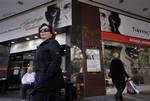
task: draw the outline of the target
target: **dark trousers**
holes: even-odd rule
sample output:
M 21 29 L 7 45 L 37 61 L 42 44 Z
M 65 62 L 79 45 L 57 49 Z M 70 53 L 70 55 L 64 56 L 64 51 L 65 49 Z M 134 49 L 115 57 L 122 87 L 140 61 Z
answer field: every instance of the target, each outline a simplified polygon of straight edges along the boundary
M 123 96 L 122 94 L 125 88 L 126 84 L 125 82 L 121 83 L 114 83 L 115 87 L 116 87 L 117 91 L 114 97 L 115 97 L 116 101 L 124 101 Z
M 60 92 L 56 93 L 52 93 L 42 92 L 35 91 L 37 92 L 33 92 L 35 93 L 33 94 L 32 95 L 31 101 L 61 101 L 61 99 Z
M 23 84 L 22 86 L 21 97 L 22 95 L 22 100 L 25 100 L 27 95 L 27 93 L 29 89 L 33 89 L 34 85 L 32 84 Z

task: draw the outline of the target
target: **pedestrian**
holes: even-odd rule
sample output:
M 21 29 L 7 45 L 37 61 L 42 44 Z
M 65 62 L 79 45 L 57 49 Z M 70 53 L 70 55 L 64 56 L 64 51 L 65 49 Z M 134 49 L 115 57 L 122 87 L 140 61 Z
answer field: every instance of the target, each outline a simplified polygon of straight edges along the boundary
M 27 71 L 23 76 L 21 80 L 22 86 L 21 94 L 22 98 L 22 101 L 25 101 L 26 100 L 27 92 L 29 89 L 33 89 L 34 85 L 35 76 L 35 72 L 33 72 L 33 70 L 31 66 L 30 65 L 27 69 Z
M 124 68 L 123 63 L 118 57 L 119 57 L 119 54 L 118 53 L 114 53 L 113 56 L 113 58 L 110 64 L 110 70 L 109 75 L 112 79 L 112 81 L 117 90 L 117 92 L 114 96 L 116 100 L 117 101 L 124 101 L 123 96 L 122 94 L 125 88 L 126 84 L 125 78 L 126 76 L 129 80 L 130 79 L 127 73 Z
M 59 44 L 55 39 L 55 37 L 52 26 L 49 25 L 45 23 L 39 27 L 39 35 L 42 40 L 43 38 L 43 42 L 38 46 L 36 53 L 35 60 L 35 71 L 36 75 L 35 78 L 34 89 L 32 93 L 31 94 L 32 96 L 31 101 L 60 101 L 60 90 L 63 86 L 64 88 L 64 81 L 62 71 L 60 67 L 61 63 L 60 45 Z

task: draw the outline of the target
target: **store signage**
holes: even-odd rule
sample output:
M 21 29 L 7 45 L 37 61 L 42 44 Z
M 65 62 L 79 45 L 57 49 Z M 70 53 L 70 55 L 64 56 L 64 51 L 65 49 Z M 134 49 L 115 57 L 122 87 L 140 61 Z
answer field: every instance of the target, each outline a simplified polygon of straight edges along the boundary
M 24 42 L 13 44 L 11 46 L 10 53 L 15 53 L 27 51 L 34 50 L 36 50 L 38 45 L 42 42 L 42 39 L 34 39 L 36 40 L 32 40 Z M 56 38 L 55 38 L 61 45 L 66 44 L 66 35 L 67 34 L 64 33 L 56 35 Z
M 6 41 L 22 37 L 27 36 L 38 33 L 38 29 L 41 24 L 44 23 L 48 23 L 52 25 L 54 27 L 58 29 L 60 29 L 66 26 L 68 26 L 72 25 L 72 18 L 71 13 L 72 9 L 71 2 L 70 0 L 58 0 L 58 2 L 53 2 L 53 5 L 51 2 L 51 5 L 34 9 L 34 10 L 26 12 L 26 13 L 16 16 L 13 17 L 3 21 L 0 21 L 0 42 Z
M 27 51 L 34 50 L 38 47 L 37 46 L 43 41 L 40 39 L 35 39 L 37 40 L 33 40 L 19 43 L 13 44 L 11 46 L 10 53 L 15 53 Z
M 43 11 L 46 11 L 46 8 L 39 8 L 41 9 L 32 10 L 34 11 L 30 12 L 20 15 L 14 17 L 7 20 L 1 21 L 0 24 L 0 42 L 1 42 L 14 39 L 22 37 L 27 36 L 38 33 L 38 28 L 41 24 L 45 22 L 46 24 L 47 22 L 45 16 L 45 12 Z
M 127 36 L 130 36 L 139 38 L 146 39 L 150 40 L 150 23 L 139 20 L 124 16 L 125 15 L 119 15 L 120 19 L 121 19 L 121 23 L 119 28 L 120 34 Z
M 140 45 L 150 46 L 150 40 L 148 40 L 140 38 L 133 37 L 129 36 L 125 36 L 120 34 L 117 34 L 109 32 L 102 32 L 100 33 L 102 38 L 102 39 L 106 40 L 115 41 L 127 43 L 132 43 Z
M 137 38 L 145 39 L 150 40 L 150 23 L 142 21 L 143 20 L 138 20 L 133 18 L 122 15 L 115 12 L 108 11 L 103 9 L 100 9 L 100 15 L 101 31 L 104 32 L 109 32 L 120 35 L 126 36 L 130 37 L 129 36 Z M 143 42 L 147 44 L 147 42 Z

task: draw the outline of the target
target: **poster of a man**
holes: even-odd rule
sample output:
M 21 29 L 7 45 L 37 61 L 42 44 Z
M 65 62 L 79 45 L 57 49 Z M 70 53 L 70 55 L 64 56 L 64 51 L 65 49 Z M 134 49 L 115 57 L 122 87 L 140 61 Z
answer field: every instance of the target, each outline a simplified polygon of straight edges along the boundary
M 60 28 L 72 25 L 72 15 L 71 17 L 72 9 L 72 3 L 71 5 L 72 1 L 71 3 L 72 0 L 56 0 L 56 4 L 48 6 L 47 9 L 47 11 L 45 13 L 46 18 L 50 25 L 51 25 L 55 28 Z
M 116 33 L 120 33 L 119 30 L 119 25 L 120 27 L 121 20 L 118 13 L 110 11 L 104 10 L 105 9 L 100 9 L 100 16 L 101 30 L 103 31 Z

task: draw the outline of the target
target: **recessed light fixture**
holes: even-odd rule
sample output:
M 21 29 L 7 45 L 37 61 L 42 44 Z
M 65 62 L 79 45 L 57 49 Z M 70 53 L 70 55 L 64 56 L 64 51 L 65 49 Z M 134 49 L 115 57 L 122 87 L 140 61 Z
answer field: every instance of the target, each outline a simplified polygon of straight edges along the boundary
M 38 38 L 38 36 L 34 36 L 34 38 Z
M 124 2 L 124 0 L 120 0 L 117 2 L 122 3 Z
M 12 41 L 11 41 L 12 44 L 16 42 Z
M 142 11 L 147 11 L 149 9 L 147 8 L 143 8 Z
M 29 58 L 31 55 L 32 54 L 28 54 Z
M 20 5 L 24 5 L 25 4 L 21 1 L 16 2 Z
M 30 40 L 30 38 L 26 38 L 26 40 Z

